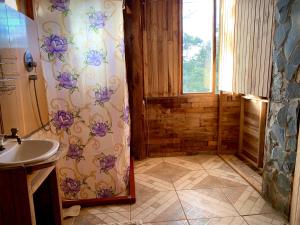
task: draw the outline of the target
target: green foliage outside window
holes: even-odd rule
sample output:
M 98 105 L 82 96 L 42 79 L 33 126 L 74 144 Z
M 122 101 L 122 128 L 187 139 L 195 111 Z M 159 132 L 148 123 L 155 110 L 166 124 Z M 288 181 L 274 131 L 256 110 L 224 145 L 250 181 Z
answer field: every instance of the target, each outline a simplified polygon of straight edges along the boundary
M 212 58 L 211 56 L 212 48 L 211 42 L 205 42 L 198 37 L 192 36 L 184 32 L 183 37 L 183 93 L 196 93 L 211 92 L 211 82 L 212 74 L 211 76 Z

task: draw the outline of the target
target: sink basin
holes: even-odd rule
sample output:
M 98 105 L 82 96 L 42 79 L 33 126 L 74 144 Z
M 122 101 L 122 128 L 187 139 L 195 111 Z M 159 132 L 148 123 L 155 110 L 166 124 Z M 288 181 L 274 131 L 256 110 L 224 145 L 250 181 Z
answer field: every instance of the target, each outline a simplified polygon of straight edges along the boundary
M 4 165 L 25 164 L 30 164 L 40 162 L 49 158 L 55 154 L 58 150 L 59 146 L 58 142 L 54 140 L 23 140 L 21 144 L 19 146 L 19 144 L 15 142 L 11 142 L 4 145 L 5 149 L 4 152 L 0 153 L 0 165 Z

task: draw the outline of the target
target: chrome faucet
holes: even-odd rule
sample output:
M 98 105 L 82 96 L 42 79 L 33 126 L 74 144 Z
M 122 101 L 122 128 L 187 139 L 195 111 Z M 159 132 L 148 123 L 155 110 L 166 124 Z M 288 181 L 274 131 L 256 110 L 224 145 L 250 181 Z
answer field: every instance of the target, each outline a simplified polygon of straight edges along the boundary
M 4 145 L 4 141 L 8 139 L 16 139 L 19 145 L 20 143 L 21 145 L 21 139 L 18 135 L 17 132 L 18 134 L 18 129 L 16 128 L 12 128 L 11 131 L 11 135 L 0 135 L 0 151 L 1 151 L 5 150 Z
M 7 139 L 16 139 L 19 145 L 20 143 L 21 145 L 21 139 L 18 135 L 17 132 L 18 134 L 18 129 L 16 128 L 12 128 L 11 131 L 11 135 L 4 135 L 4 140 Z

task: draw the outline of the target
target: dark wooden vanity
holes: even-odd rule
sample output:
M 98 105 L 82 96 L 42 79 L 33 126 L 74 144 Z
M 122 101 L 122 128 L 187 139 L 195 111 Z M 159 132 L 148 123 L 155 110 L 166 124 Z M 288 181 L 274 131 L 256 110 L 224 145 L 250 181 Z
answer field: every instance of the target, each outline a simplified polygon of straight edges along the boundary
M 62 225 L 62 213 L 61 201 L 58 188 L 56 169 L 56 163 L 58 156 L 50 158 L 52 159 L 37 164 L 28 166 L 20 165 L 12 167 L 0 167 L 0 225 Z

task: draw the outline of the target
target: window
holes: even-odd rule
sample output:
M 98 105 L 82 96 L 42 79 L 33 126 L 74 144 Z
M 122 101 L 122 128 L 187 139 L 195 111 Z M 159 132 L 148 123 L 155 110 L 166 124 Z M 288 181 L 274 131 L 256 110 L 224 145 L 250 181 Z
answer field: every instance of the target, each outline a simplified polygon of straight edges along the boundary
M 182 51 L 183 69 L 183 93 L 203 93 L 212 92 L 216 85 L 215 77 L 216 69 L 213 68 L 216 64 L 213 56 L 216 51 L 215 35 L 216 29 L 214 27 L 215 21 L 215 11 L 214 0 L 182 0 L 182 32 L 183 38 L 182 45 L 183 53 Z

